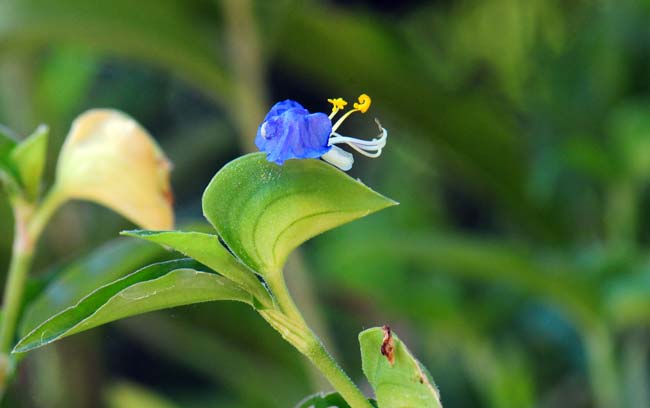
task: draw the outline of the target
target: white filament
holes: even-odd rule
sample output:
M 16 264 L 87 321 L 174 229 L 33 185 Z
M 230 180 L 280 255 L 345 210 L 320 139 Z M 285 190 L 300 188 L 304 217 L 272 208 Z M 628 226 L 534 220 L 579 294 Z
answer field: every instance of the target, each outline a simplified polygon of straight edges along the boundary
M 375 158 L 380 156 L 384 147 L 385 147 L 387 139 L 387 130 L 381 126 L 380 122 L 375 119 L 376 122 L 380 131 L 379 135 L 371 140 L 364 140 L 345 136 L 335 132 L 332 133 L 327 145 L 333 146 L 341 143 L 346 144 L 361 154 L 368 157 Z

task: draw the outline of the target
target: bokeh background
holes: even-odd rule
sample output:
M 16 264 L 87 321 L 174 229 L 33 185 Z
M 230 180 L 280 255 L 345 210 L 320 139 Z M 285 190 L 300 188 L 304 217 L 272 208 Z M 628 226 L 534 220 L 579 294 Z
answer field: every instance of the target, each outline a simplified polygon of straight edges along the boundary
M 357 340 L 358 331 L 375 325 L 390 324 L 434 374 L 446 407 L 650 407 L 650 259 L 649 255 L 650 157 L 650 2 L 646 0 L 470 0 L 454 1 L 138 0 L 0 0 L 0 122 L 27 136 L 40 122 L 51 125 L 50 171 L 73 117 L 91 107 L 114 107 L 130 113 L 155 136 L 176 166 L 172 178 L 180 227 L 206 229 L 199 206 L 202 190 L 221 165 L 251 149 L 258 124 L 274 101 L 291 97 L 313 111 L 330 111 L 325 99 L 340 96 L 352 101 L 363 91 L 373 97 L 371 112 L 347 120 L 344 133 L 369 138 L 376 133 L 373 116 L 389 129 L 389 144 L 380 160 L 358 159 L 350 174 L 402 204 L 311 240 L 291 259 L 286 272 L 293 291 L 311 323 L 356 382 L 363 383 Z M 291 407 L 310 392 L 329 388 L 307 363 L 246 306 L 221 302 L 152 313 L 105 326 L 29 353 L 4 407 Z M 101 206 L 72 202 L 58 213 L 42 239 L 30 289 L 34 298 L 46 284 L 77 288 L 127 273 L 153 261 L 178 256 L 151 245 L 115 237 L 131 224 Z M 5 197 L 0 194 L 0 270 L 7 270 L 13 223 Z

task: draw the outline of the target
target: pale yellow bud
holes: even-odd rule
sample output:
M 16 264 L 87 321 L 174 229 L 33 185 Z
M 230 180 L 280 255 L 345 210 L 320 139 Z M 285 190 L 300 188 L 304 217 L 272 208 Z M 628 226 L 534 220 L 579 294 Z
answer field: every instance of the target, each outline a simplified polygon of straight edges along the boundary
M 174 221 L 172 205 L 173 198 L 170 187 L 169 176 L 171 164 L 153 139 L 144 128 L 126 114 L 115 110 L 105 109 L 95 109 L 86 112 L 75 119 L 59 156 L 56 181 L 57 189 L 68 198 L 81 199 L 97 202 L 119 213 L 144 228 L 158 230 L 172 229 Z

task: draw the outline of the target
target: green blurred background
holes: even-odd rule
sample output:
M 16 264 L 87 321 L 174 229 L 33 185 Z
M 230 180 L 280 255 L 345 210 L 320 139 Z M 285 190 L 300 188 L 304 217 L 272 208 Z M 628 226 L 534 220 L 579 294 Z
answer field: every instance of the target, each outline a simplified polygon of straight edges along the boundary
M 402 205 L 311 240 L 290 261 L 286 276 L 307 317 L 355 381 L 363 384 L 356 334 L 366 327 L 390 324 L 434 374 L 446 407 L 650 407 L 650 217 L 650 50 L 650 1 L 470 0 L 459 1 L 133 0 L 0 0 L 0 122 L 27 136 L 40 122 L 51 125 L 50 170 L 73 118 L 90 107 L 113 107 L 130 113 L 156 137 L 175 165 L 173 180 L 179 226 L 203 229 L 199 197 L 212 176 L 226 162 L 251 149 L 257 126 L 272 103 L 287 98 L 298 100 L 312 111 L 330 111 L 325 99 L 340 96 L 352 101 L 363 91 L 373 97 L 371 112 L 346 121 L 344 133 L 369 138 L 377 131 L 370 117 L 377 117 L 389 131 L 389 143 L 380 160 L 358 158 L 351 174 Z M 291 407 L 308 393 L 329 388 L 305 361 L 248 308 L 239 304 L 211 303 L 148 314 L 105 326 L 29 353 L 3 406 L 12 407 Z M 133 226 L 108 210 L 86 203 L 72 203 L 57 214 L 41 243 L 29 293 L 36 300 L 50 282 L 49 297 L 124 274 L 155 260 L 178 256 L 132 239 L 116 239 L 119 231 Z M 13 223 L 5 196 L 0 195 L 0 270 L 7 270 Z

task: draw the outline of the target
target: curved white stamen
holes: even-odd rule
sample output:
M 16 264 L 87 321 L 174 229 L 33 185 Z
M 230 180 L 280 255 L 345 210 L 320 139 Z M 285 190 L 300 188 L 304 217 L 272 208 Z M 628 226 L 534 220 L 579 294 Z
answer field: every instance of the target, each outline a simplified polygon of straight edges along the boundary
M 381 133 L 375 138 L 369 141 L 350 137 L 339 134 L 333 131 L 327 145 L 333 146 L 342 143 L 346 144 L 361 154 L 371 158 L 375 158 L 380 156 L 384 147 L 385 147 L 387 138 L 387 130 L 381 126 L 378 120 L 375 119 Z
M 350 170 L 354 161 L 354 158 L 352 154 L 336 146 L 332 146 L 330 150 L 321 157 L 322 159 L 344 171 Z

